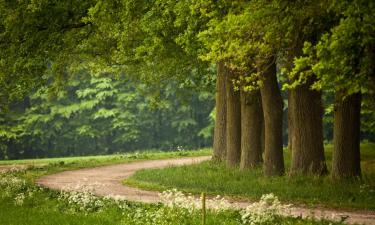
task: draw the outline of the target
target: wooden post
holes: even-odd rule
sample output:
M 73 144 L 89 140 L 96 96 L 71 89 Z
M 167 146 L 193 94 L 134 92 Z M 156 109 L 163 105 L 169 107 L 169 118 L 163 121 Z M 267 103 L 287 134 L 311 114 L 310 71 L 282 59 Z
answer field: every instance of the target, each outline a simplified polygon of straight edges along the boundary
M 202 225 L 206 225 L 206 196 L 204 192 L 203 192 L 201 196 L 202 204 Z

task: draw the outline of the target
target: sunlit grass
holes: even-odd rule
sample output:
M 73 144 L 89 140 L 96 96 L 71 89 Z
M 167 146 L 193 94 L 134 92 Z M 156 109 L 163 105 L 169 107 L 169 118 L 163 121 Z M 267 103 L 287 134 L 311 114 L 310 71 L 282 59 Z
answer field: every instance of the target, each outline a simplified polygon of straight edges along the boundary
M 137 160 L 154 159 L 173 158 L 182 157 L 210 155 L 212 150 L 207 148 L 205 149 L 194 150 L 182 151 L 169 151 L 147 150 L 134 152 L 130 153 L 116 154 L 108 155 L 86 156 L 65 157 L 53 158 L 30 159 L 14 160 L 0 160 L 0 165 L 18 165 L 22 164 L 33 165 L 47 164 L 58 163 L 75 163 L 84 164 L 92 162 L 96 165 L 98 163 L 118 163 L 131 161 L 137 159 Z

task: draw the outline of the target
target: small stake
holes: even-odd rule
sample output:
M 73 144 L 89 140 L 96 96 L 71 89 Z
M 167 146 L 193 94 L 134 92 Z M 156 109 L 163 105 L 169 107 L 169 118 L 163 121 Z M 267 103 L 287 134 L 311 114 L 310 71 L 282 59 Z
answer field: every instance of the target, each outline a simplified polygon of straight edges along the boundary
M 204 192 L 203 192 L 201 196 L 202 204 L 202 225 L 206 225 L 206 196 Z

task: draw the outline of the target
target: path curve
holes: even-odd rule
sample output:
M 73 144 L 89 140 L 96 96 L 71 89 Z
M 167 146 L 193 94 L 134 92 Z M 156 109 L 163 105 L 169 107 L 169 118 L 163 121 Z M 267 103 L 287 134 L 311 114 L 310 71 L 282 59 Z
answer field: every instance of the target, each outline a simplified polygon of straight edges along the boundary
M 171 166 L 177 166 L 198 163 L 212 158 L 208 156 L 202 156 L 200 157 L 193 157 L 172 159 L 154 160 L 143 161 L 127 163 L 69 171 L 59 173 L 41 177 L 36 182 L 40 185 L 57 190 L 70 190 L 75 187 L 79 187 L 86 186 L 91 188 L 96 195 L 103 196 L 110 196 L 127 200 L 148 203 L 155 203 L 160 202 L 159 193 L 155 191 L 148 191 L 123 185 L 122 181 L 131 176 L 137 171 L 143 169 L 161 168 Z M 350 224 L 359 223 L 357 224 L 375 225 L 375 211 L 355 211 L 339 210 L 320 208 L 310 208 L 298 206 L 291 206 L 286 215 L 298 216 L 314 218 L 318 219 L 323 218 L 334 220 L 339 220 L 347 217 L 346 222 Z M 244 208 L 252 202 L 229 200 L 236 207 Z

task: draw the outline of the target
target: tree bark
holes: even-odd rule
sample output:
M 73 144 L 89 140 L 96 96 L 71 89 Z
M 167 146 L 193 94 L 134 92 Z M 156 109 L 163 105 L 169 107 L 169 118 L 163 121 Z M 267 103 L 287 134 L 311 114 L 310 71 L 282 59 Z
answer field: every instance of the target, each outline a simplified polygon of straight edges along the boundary
M 314 81 L 314 78 L 310 78 L 305 84 L 302 84 L 290 90 L 289 102 L 291 113 L 289 118 L 290 122 L 289 124 L 292 126 L 291 133 L 292 158 L 291 165 L 291 174 L 305 174 L 322 175 L 328 173 L 325 161 L 323 138 L 323 127 L 322 123 L 323 113 L 323 108 L 321 98 L 321 91 L 311 90 L 310 88 Z
M 360 158 L 360 121 L 361 99 L 361 94 L 357 93 L 347 96 L 343 100 L 344 92 L 340 91 L 337 92 L 335 97 L 334 118 L 334 138 L 333 142 L 334 146 L 332 164 L 332 177 L 335 179 L 339 179 L 351 177 L 361 177 Z
M 264 118 L 265 135 L 264 172 L 266 176 L 280 175 L 284 174 L 285 170 L 283 156 L 282 128 L 283 106 L 282 98 L 277 79 L 276 74 L 276 66 L 274 58 L 270 58 L 266 63 L 259 63 L 258 68 L 262 74 L 263 83 L 260 89 Z
M 213 154 L 212 159 L 216 161 L 224 161 L 226 154 L 226 132 L 227 114 L 226 91 L 226 77 L 224 61 L 223 63 L 222 61 L 218 63 L 217 68 L 216 92 L 216 111 L 215 122 L 214 135 L 213 150 Z
M 292 143 L 293 143 L 292 139 L 293 135 L 293 114 L 292 116 L 293 111 L 291 102 L 293 98 L 292 96 L 293 94 L 294 93 L 290 91 L 292 90 L 288 90 L 288 149 L 291 155 L 292 155 L 293 149 Z
M 255 90 L 257 91 L 247 92 L 241 91 L 241 154 L 240 169 L 244 170 L 246 169 L 253 168 L 261 164 L 262 160 L 262 120 L 263 114 L 262 110 L 261 101 L 260 90 Z
M 240 96 L 240 92 L 234 90 L 234 86 L 232 81 L 235 77 L 233 71 L 228 71 L 227 76 L 226 82 L 227 104 L 227 140 L 226 138 L 227 146 L 227 153 L 226 157 L 228 166 L 233 167 L 237 166 L 240 162 L 241 152 L 241 109 Z

